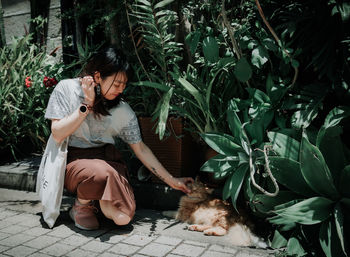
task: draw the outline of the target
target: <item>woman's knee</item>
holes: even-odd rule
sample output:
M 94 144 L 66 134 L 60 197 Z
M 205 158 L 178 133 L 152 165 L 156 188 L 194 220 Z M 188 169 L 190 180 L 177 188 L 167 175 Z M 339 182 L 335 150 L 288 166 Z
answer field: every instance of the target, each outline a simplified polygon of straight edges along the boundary
M 121 211 L 120 211 L 116 213 L 115 214 L 113 218 L 113 222 L 114 220 L 115 224 L 120 225 L 125 225 L 129 224 L 132 218 L 128 215 Z

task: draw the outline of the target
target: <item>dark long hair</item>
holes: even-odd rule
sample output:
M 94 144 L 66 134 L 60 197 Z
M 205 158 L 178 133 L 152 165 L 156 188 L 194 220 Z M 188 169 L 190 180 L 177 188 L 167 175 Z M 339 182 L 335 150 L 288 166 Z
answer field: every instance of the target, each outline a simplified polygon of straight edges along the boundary
M 100 72 L 101 79 L 105 79 L 107 77 L 120 72 L 125 72 L 128 79 L 132 76 L 132 71 L 130 66 L 126 59 L 126 57 L 121 51 L 114 47 L 109 47 L 100 51 L 92 56 L 85 65 L 81 76 L 85 76 L 89 75 L 94 77 L 95 72 Z M 122 95 L 117 96 L 115 100 L 108 100 L 103 97 L 101 90 L 96 89 L 101 85 L 97 85 L 95 88 L 95 99 L 93 107 L 94 114 L 99 117 L 101 115 L 105 116 L 110 115 L 108 110 L 118 105 L 122 99 Z M 114 83 L 115 78 L 110 86 Z

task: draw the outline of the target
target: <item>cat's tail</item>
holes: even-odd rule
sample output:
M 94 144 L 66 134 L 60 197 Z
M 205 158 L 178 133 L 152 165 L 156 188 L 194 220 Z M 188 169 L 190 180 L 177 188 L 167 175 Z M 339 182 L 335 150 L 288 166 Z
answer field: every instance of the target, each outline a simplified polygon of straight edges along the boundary
M 252 231 L 245 225 L 238 223 L 235 224 L 235 225 L 230 228 L 228 232 L 228 236 L 233 244 L 239 246 L 254 246 L 260 248 L 267 248 L 268 246 L 264 239 L 259 237 L 252 233 Z

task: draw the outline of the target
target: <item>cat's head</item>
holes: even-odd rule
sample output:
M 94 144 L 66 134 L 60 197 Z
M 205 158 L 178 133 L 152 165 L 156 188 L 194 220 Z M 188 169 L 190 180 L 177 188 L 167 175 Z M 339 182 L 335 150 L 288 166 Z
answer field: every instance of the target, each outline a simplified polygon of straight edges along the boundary
M 212 193 L 214 189 L 212 188 L 207 187 L 205 184 L 200 181 L 199 181 L 198 177 L 197 177 L 194 182 L 187 185 L 190 189 L 191 191 L 192 192 L 187 194 L 188 198 L 195 201 L 201 201 L 207 199 L 210 194 L 212 194 Z

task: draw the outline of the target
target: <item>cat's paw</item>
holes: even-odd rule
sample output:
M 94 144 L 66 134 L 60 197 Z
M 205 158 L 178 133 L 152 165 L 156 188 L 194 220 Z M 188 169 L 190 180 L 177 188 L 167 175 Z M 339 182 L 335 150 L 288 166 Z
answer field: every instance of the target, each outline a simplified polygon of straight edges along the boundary
M 189 225 L 188 228 L 188 230 L 195 231 L 203 232 L 205 230 L 210 228 L 212 227 L 208 225 L 204 225 L 194 224 L 193 225 Z
M 215 227 L 211 228 L 204 230 L 204 234 L 210 236 L 222 236 L 226 234 L 227 232 L 228 231 L 221 227 Z

